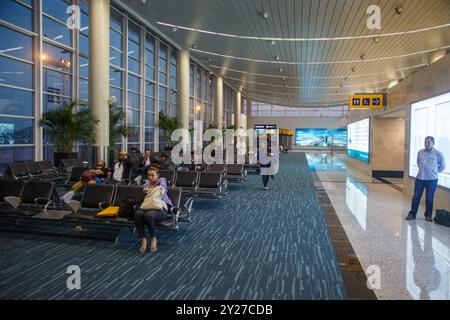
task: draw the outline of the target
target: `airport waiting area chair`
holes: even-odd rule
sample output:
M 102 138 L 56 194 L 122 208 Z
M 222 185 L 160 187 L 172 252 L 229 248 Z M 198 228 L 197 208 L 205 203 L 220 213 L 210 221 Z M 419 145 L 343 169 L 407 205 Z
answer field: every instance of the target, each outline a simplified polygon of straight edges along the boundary
M 1 212 L 11 215 L 31 215 L 46 211 L 49 205 L 53 203 L 52 197 L 54 196 L 55 183 L 48 181 L 26 181 L 26 182 L 6 180 L 2 180 L 0 183 L 0 193 L 4 202 L 9 206 L 3 206 Z

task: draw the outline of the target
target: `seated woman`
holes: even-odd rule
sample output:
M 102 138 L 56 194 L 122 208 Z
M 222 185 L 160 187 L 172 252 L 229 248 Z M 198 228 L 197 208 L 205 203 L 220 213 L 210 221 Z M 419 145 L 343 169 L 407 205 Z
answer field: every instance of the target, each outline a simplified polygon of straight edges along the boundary
M 96 179 L 96 175 L 95 170 L 88 170 L 84 171 L 79 181 L 72 186 L 70 190 L 71 191 L 75 192 L 81 190 L 87 184 L 95 184 L 97 183 Z
M 102 180 L 107 178 L 108 172 L 108 171 L 106 167 L 105 161 L 101 160 L 99 160 L 96 165 L 95 170 L 96 177 L 97 178 L 100 179 L 100 183 Z M 97 183 L 99 183 L 99 182 L 96 178 Z
M 146 253 L 148 241 L 145 235 L 145 224 L 148 227 L 151 239 L 151 252 L 157 251 L 156 222 L 158 221 L 167 219 L 168 210 L 172 207 L 172 203 L 167 194 L 167 182 L 165 178 L 159 178 L 159 168 L 155 167 L 150 167 L 147 174 L 148 178 L 148 182 L 144 186 L 145 197 L 139 208 L 135 213 L 134 217 L 138 233 L 141 240 L 140 253 Z

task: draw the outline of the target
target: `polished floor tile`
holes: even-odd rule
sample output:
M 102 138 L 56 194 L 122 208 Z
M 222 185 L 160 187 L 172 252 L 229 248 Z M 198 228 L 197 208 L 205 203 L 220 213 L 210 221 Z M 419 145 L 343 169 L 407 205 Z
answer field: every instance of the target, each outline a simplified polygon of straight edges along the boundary
M 435 299 L 446 300 L 450 299 L 450 228 L 425 221 L 423 216 L 424 208 L 421 207 L 416 221 L 405 221 L 404 219 L 410 208 L 411 199 L 405 196 L 388 184 L 384 184 L 358 171 L 346 166 L 346 156 L 342 154 L 316 153 L 307 154 L 311 167 L 315 169 L 358 257 L 368 276 L 373 274 L 367 270 L 371 266 L 378 266 L 380 271 L 380 288 L 375 290 L 378 299 L 400 299 L 404 300 L 417 299 Z M 389 179 L 389 182 L 402 187 L 402 179 Z M 325 167 L 324 162 L 334 163 Z

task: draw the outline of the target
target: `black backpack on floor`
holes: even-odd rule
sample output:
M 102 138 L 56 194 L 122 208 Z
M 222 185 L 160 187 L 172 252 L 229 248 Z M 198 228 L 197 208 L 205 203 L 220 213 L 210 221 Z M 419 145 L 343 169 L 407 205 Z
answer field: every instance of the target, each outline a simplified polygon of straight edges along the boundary
M 119 217 L 126 218 L 133 218 L 134 216 L 135 202 L 136 202 L 134 198 L 129 197 L 124 199 L 123 199 L 120 207 L 121 209 L 119 213 Z
M 450 212 L 445 210 L 436 210 L 436 214 L 434 220 L 437 223 L 445 226 L 450 227 Z

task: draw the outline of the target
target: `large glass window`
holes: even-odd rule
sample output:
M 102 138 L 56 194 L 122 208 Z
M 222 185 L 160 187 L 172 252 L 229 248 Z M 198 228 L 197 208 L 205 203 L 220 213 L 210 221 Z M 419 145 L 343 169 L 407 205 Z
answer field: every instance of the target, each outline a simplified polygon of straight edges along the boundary
M 15 31 L 6 27 L 0 26 L 0 37 L 2 40 L 0 43 L 0 53 L 16 57 L 30 61 L 32 60 L 33 54 L 32 46 L 33 42 L 31 37 Z
M 31 91 L 27 91 L 13 88 L 5 87 L 0 87 L 0 114 L 6 115 L 29 116 L 33 116 L 34 113 L 33 108 L 33 94 Z
M 4 20 L 15 25 L 30 31 L 33 31 L 33 13 L 31 7 L 21 4 L 13 0 L 0 0 L 0 19 Z
M 1 56 L 0 57 L 0 84 L 4 84 L 26 88 L 32 88 L 33 70 L 32 65 L 27 63 L 22 62 Z

